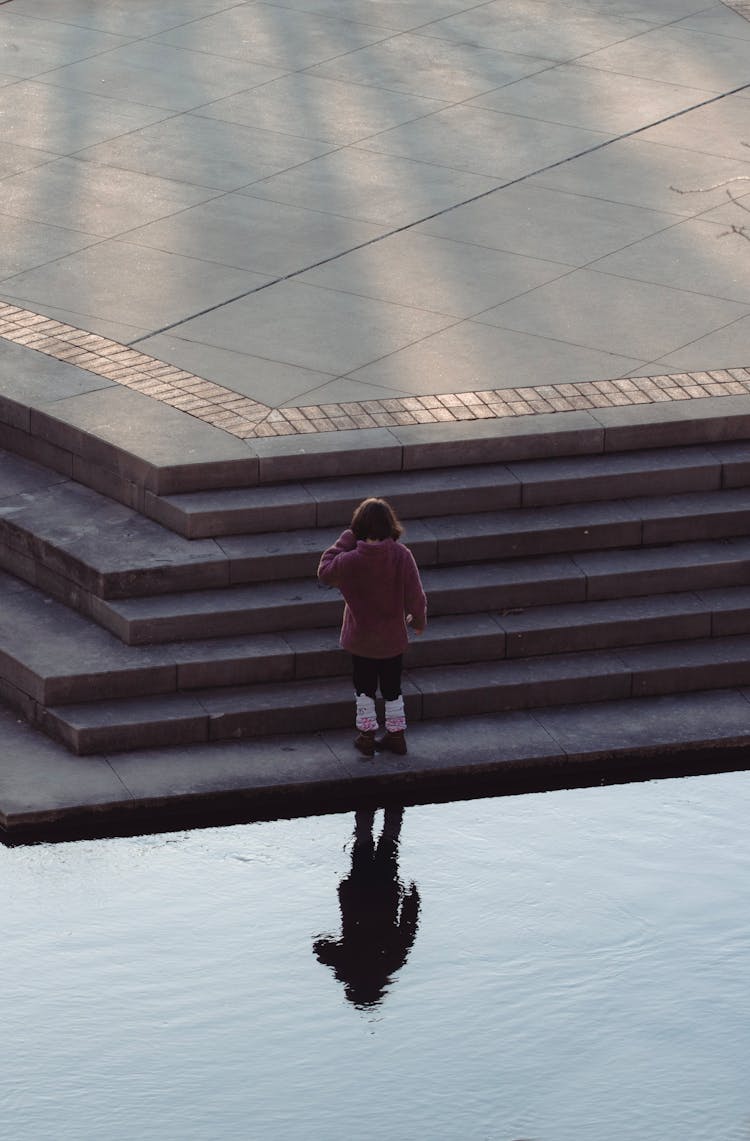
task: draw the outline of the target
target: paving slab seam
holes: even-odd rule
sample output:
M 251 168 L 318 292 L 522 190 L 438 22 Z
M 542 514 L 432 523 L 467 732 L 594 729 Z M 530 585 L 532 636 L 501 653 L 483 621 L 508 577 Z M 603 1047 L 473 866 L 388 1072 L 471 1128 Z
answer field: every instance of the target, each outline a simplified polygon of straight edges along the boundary
M 175 330 L 184 324 L 220 310 L 227 306 L 281 284 L 387 239 L 409 231 L 418 226 L 444 216 L 460 208 L 474 204 L 501 191 L 513 188 L 533 178 L 541 176 L 577 160 L 591 155 L 612 145 L 637 136 L 647 131 L 749 89 L 750 83 L 744 83 L 725 92 L 717 93 L 691 106 L 678 110 L 651 122 L 593 144 L 589 147 L 507 180 L 479 193 L 403 224 L 375 237 L 311 264 L 306 265 L 183 317 L 133 339 L 130 346 Z
M 273 409 L 223 386 L 104 337 L 11 304 L 0 302 L 0 339 L 34 350 L 136 391 L 243 440 L 399 426 L 524 417 L 534 415 L 750 394 L 750 367 L 739 367 L 607 380 L 540 384 L 518 388 L 491 389 Z

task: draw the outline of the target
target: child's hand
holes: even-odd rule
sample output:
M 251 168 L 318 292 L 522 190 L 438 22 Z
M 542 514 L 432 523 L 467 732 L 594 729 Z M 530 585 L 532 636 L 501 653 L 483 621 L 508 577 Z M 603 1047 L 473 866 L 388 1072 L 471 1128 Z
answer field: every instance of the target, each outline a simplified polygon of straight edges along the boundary
M 406 614 L 406 621 L 407 625 L 412 625 L 414 634 L 418 636 L 423 633 L 424 627 L 418 627 L 414 626 L 413 614 Z

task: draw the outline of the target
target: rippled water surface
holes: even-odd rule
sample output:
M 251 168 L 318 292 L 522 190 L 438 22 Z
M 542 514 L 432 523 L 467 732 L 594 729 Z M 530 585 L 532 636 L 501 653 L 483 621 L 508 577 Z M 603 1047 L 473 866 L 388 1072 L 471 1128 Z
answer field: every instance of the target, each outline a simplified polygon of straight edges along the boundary
M 1 956 L 4 1026 L 0 1094 L 4 1135 L 16 1141 L 236 1141 L 521 1141 L 750 1141 L 750 944 L 749 775 L 725 775 L 406 809 L 399 844 L 352 844 L 353 814 L 160 836 L 1 850 L 0 867 L 5 909 Z

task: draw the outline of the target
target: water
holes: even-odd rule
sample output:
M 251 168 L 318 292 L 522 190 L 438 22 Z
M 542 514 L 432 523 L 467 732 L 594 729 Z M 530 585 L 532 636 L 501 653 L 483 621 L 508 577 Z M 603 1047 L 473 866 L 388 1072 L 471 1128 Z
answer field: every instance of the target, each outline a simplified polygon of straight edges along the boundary
M 261 1141 L 644 1141 L 750 1141 L 750 869 L 748 831 L 750 776 L 734 774 L 405 809 L 399 848 L 381 847 L 380 878 L 365 844 L 351 883 L 353 814 L 168 835 L 0 850 L 5 919 L 1 951 L 4 1039 L 0 1102 L 5 1135 L 16 1141 Z M 341 939 L 340 885 L 349 919 L 366 894 L 379 921 L 367 936 L 390 956 L 391 982 L 368 976 L 347 987 L 320 958 L 336 957 L 340 975 L 352 972 Z

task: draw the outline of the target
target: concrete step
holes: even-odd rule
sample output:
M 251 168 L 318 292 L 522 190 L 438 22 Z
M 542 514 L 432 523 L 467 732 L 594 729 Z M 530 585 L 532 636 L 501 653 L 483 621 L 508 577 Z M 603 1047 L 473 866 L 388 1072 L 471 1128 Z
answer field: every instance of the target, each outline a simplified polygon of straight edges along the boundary
M 673 495 L 747 485 L 750 480 L 750 446 L 733 443 L 702 447 L 668 448 L 643 451 L 441 469 L 315 480 L 264 487 L 203 491 L 170 496 L 146 494 L 145 512 L 153 519 L 187 537 L 198 538 L 289 530 L 301 527 L 342 527 L 348 524 L 356 504 L 373 493 L 389 499 L 402 519 L 493 511 L 520 506 L 548 506 L 655 495 Z
M 405 703 L 409 722 L 547 707 L 750 685 L 750 636 L 671 643 L 661 646 L 486 662 L 412 670 L 404 676 Z M 349 684 L 342 679 L 317 679 L 289 684 L 267 684 L 117 701 L 104 701 L 39 709 L 38 725 L 78 755 L 129 749 L 264 736 L 279 733 L 293 724 L 298 732 L 340 728 L 352 724 L 353 699 Z
M 349 674 L 350 656 L 338 647 L 338 626 L 150 645 L 128 645 L 97 625 L 18 580 L 0 573 L 0 680 L 42 706 L 279 681 L 291 682 Z M 484 612 L 432 618 L 423 636 L 412 640 L 405 662 L 409 668 L 576 652 L 750 632 L 750 587 L 721 591 L 542 606 L 502 612 Z
M 564 603 L 593 601 L 742 586 L 750 575 L 750 539 L 736 539 L 683 543 L 662 547 L 583 552 L 574 557 L 563 555 L 424 569 L 422 574 L 431 616 L 480 613 Z M 111 600 L 94 599 L 92 613 L 95 620 L 130 645 L 309 629 L 338 625 L 343 604 L 337 591 L 321 587 L 311 578 L 161 595 Z
M 351 725 L 339 730 L 275 735 L 235 741 L 205 742 L 75 758 L 60 744 L 22 724 L 13 712 L 0 707 L 0 829 L 6 842 L 17 844 L 244 823 L 255 820 L 353 810 L 365 803 L 428 803 L 443 799 L 505 795 L 746 769 L 750 734 L 750 689 L 739 687 L 652 697 L 423 721 L 410 725 L 406 758 L 378 754 L 371 762 L 354 751 Z
M 92 599 L 118 599 L 314 576 L 321 550 L 336 537 L 333 529 L 307 528 L 190 541 L 157 523 L 70 480 L 0 499 L 0 566 L 46 590 L 67 603 L 93 615 Z M 740 535 L 745 534 L 750 507 L 750 489 L 741 487 L 621 500 L 516 508 L 412 519 L 406 537 L 421 567 L 497 559 L 506 559 Z

